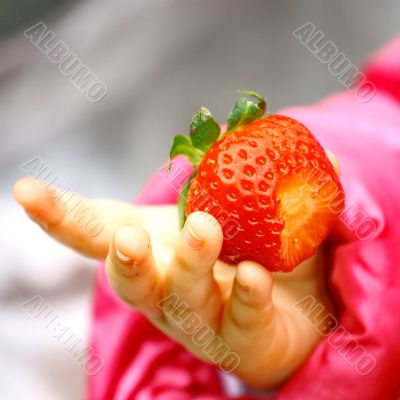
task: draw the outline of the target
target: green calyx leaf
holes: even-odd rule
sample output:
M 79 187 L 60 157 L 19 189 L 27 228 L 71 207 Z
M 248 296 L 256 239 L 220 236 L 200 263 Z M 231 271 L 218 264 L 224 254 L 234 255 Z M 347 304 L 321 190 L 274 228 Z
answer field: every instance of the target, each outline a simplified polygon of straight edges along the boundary
M 187 157 L 193 166 L 198 167 L 199 164 L 204 154 L 197 149 L 194 148 L 191 141 L 189 137 L 183 135 L 183 134 L 179 134 L 174 138 L 170 153 L 170 161 L 178 155 L 182 155 Z
M 219 125 L 212 115 L 208 109 L 201 107 L 199 112 L 195 115 L 191 123 L 190 128 L 190 133 L 191 141 L 194 147 L 205 153 L 209 148 L 219 137 L 221 129 Z
M 204 154 L 209 148 L 219 137 L 221 128 L 208 109 L 201 107 L 200 111 L 194 116 L 190 126 L 190 138 L 182 134 L 175 136 L 170 152 L 170 160 L 179 155 L 186 156 L 194 167 L 197 168 L 204 156 Z
M 199 112 L 194 116 L 190 126 L 190 138 L 182 134 L 175 136 L 170 152 L 170 160 L 181 154 L 187 158 L 195 168 L 194 172 L 184 185 L 180 192 L 178 203 L 178 210 L 180 225 L 182 229 L 186 219 L 185 211 L 187 196 L 191 181 L 197 172 L 197 169 L 205 153 L 209 148 L 219 137 L 221 128 L 208 109 L 201 107 Z M 171 162 L 166 169 L 170 170 Z
M 187 197 L 191 181 L 196 174 L 196 172 L 194 172 L 185 183 L 180 192 L 178 202 L 178 210 L 180 229 L 182 229 L 185 223 L 186 219 L 186 205 Z
M 244 97 L 239 99 L 236 103 L 233 109 L 228 117 L 227 124 L 227 133 L 235 130 L 263 116 L 266 110 L 266 102 L 264 98 L 260 95 L 253 91 L 244 90 L 239 92 L 255 98 L 258 100 L 258 103 L 256 104 L 252 101 Z
M 180 134 L 175 137 L 170 152 L 170 160 L 179 155 L 187 157 L 195 169 L 191 176 L 184 185 L 180 192 L 178 203 L 178 211 L 181 229 L 183 227 L 186 219 L 186 206 L 187 198 L 191 181 L 196 176 L 198 168 L 205 154 L 211 146 L 214 143 L 220 138 L 221 128 L 208 109 L 201 107 L 199 112 L 194 116 L 190 126 L 190 137 Z M 255 92 L 251 91 L 241 91 L 240 93 L 253 97 L 258 100 L 257 104 L 245 97 L 239 99 L 228 117 L 227 129 L 226 133 L 229 133 L 263 116 L 266 111 L 266 102 L 264 98 Z M 171 164 L 166 169 L 170 170 Z

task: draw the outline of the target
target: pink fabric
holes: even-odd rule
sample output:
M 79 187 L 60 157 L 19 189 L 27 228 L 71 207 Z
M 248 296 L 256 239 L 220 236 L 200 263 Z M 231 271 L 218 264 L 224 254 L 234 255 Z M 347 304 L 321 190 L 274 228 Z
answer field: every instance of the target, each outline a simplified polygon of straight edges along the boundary
M 377 95 L 370 101 L 364 104 L 350 93 L 336 94 L 313 106 L 288 108 L 280 112 L 302 121 L 317 137 L 323 146 L 333 151 L 339 158 L 342 170 L 341 178 L 346 194 L 346 204 L 351 210 L 364 213 L 364 217 L 375 223 L 377 228 L 375 235 L 365 240 L 362 230 L 354 233 L 354 227 L 346 228 L 344 222 L 332 242 L 333 255 L 329 279 L 338 305 L 340 326 L 334 335 L 325 337 L 302 367 L 282 386 L 276 396 L 278 400 L 316 399 L 320 400 L 343 399 L 396 399 L 399 390 L 400 362 L 400 346 L 399 342 L 400 322 L 399 312 L 400 306 L 400 188 L 398 176 L 400 168 L 400 38 L 368 63 L 367 75 L 378 87 Z M 108 286 L 103 268 L 99 268 L 95 291 L 92 336 L 92 345 L 105 361 L 104 368 L 96 375 L 89 377 L 87 397 L 92 400 L 134 400 L 225 399 L 216 369 L 196 359 L 184 349 L 159 332 L 141 315 L 129 309 L 119 301 Z M 176 202 L 177 182 L 170 182 L 157 173 L 135 201 L 140 204 L 162 204 Z M 361 357 L 344 356 L 346 348 L 338 351 L 339 343 L 344 344 L 346 337 L 356 341 L 376 363 L 373 369 L 367 374 Z M 189 173 L 187 164 L 179 159 L 173 168 L 181 167 Z
M 399 52 L 400 44 L 400 35 L 372 56 L 370 60 L 366 65 L 364 71 L 369 79 L 381 90 L 391 94 L 399 99 L 400 99 L 400 50 Z

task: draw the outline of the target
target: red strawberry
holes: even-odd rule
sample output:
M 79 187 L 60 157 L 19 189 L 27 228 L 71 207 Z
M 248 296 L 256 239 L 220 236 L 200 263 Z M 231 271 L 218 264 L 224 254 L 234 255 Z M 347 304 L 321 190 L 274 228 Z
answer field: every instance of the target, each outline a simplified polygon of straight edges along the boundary
M 191 130 L 191 139 L 182 135 L 176 136 L 171 153 L 171 159 L 178 154 L 185 154 L 197 169 L 182 192 L 180 203 L 182 217 L 196 211 L 204 211 L 213 215 L 220 223 L 225 234 L 220 259 L 229 263 L 237 263 L 244 260 L 256 261 L 272 271 L 290 271 L 306 258 L 310 257 L 327 236 L 344 204 L 344 193 L 336 174 L 323 149 L 308 129 L 296 120 L 282 115 L 263 116 L 265 109 L 265 100 L 254 92 L 244 92 L 256 97 L 259 101 L 257 105 L 245 98 L 239 99 L 228 119 L 228 131 L 220 136 L 220 128 L 207 109 L 202 108 L 192 121 Z

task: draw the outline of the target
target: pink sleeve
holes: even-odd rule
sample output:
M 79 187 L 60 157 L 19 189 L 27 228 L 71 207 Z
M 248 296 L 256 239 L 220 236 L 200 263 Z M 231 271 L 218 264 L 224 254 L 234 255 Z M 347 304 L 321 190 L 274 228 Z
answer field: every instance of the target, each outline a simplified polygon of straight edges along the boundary
M 378 93 L 370 103 L 362 104 L 351 94 L 341 94 L 330 98 L 313 107 L 288 109 L 283 112 L 303 122 L 316 134 L 323 146 L 333 151 L 338 156 L 342 169 L 341 179 L 346 195 L 345 211 L 340 215 L 341 229 L 333 246 L 333 262 L 329 277 L 330 284 L 337 301 L 339 311 L 336 329 L 324 338 L 304 365 L 281 389 L 277 398 L 294 400 L 313 399 L 324 400 L 353 398 L 358 399 L 394 399 L 399 387 L 400 347 L 398 343 L 400 328 L 400 318 L 398 312 L 400 305 L 400 251 L 399 247 L 400 231 L 400 187 L 397 182 L 400 169 L 400 103 L 382 92 Z M 310 308 L 298 311 L 313 324 L 312 310 L 317 304 L 310 304 Z M 324 325 L 315 328 L 322 330 Z
M 364 69 L 364 73 L 366 74 L 368 79 L 374 83 L 378 89 L 392 95 L 400 100 L 400 35 L 374 54 L 367 63 Z
M 280 389 L 276 397 L 280 400 L 383 399 L 395 399 L 399 389 L 400 351 L 398 340 L 400 329 L 400 245 L 400 189 L 398 176 L 400 169 L 400 94 L 399 90 L 400 58 L 400 39 L 369 61 L 366 74 L 378 87 L 377 95 L 367 103 L 362 103 L 350 93 L 342 93 L 328 98 L 314 106 L 292 108 L 280 111 L 305 123 L 324 145 L 339 157 L 342 170 L 341 178 L 346 192 L 346 211 L 340 217 L 342 225 L 332 245 L 333 255 L 329 279 L 339 310 L 336 330 L 324 338 L 307 361 Z M 215 368 L 199 361 L 181 347 L 159 332 L 142 316 L 124 306 L 108 287 L 103 268 L 99 268 L 95 291 L 91 345 L 96 353 L 104 359 L 104 367 L 89 377 L 87 398 L 93 400 L 162 399 L 225 399 Z M 136 201 L 141 204 L 162 204 L 176 202 L 178 184 L 191 170 L 181 158 L 175 165 L 171 180 L 166 179 L 162 168 Z M 308 310 L 303 310 L 306 319 Z

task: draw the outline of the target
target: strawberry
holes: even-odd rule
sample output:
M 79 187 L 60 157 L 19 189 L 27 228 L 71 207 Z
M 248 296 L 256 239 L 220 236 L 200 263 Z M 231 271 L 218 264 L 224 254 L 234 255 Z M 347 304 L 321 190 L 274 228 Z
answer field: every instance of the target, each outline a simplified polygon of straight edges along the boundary
M 245 91 L 246 95 L 254 96 L 258 101 L 258 105 L 246 98 L 239 99 L 228 118 L 227 131 L 222 134 L 218 124 L 207 109 L 201 108 L 193 119 L 190 130 L 190 138 L 183 135 L 176 136 L 170 154 L 171 159 L 178 155 L 186 155 L 196 170 L 182 190 L 179 202 L 180 215 L 182 225 L 186 216 L 195 211 L 204 211 L 213 215 L 222 226 L 224 237 L 220 258 L 223 262 L 236 263 L 245 260 L 256 261 L 272 271 L 288 272 L 314 253 L 316 249 L 326 238 L 344 204 L 344 193 L 337 176 L 321 145 L 304 125 L 290 117 L 279 115 L 264 115 L 266 107 L 265 100 L 255 92 Z

